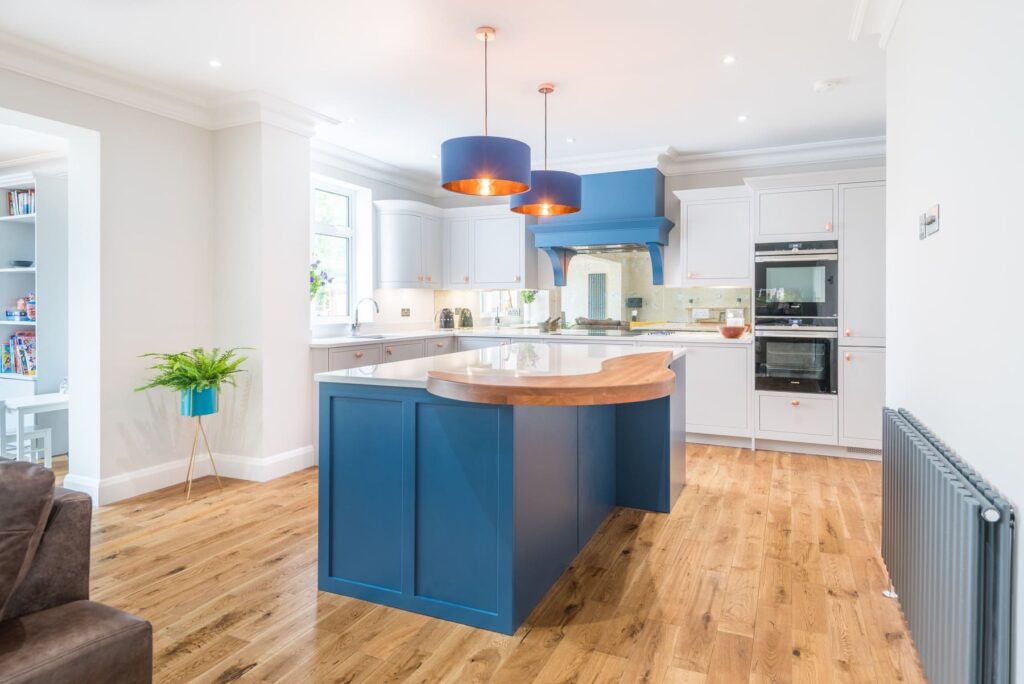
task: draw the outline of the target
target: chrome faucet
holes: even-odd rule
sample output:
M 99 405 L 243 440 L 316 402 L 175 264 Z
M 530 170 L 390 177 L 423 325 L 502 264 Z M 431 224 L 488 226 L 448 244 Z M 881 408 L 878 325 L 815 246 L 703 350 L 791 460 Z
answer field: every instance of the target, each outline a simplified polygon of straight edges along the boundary
M 372 298 L 367 297 L 360 300 L 356 305 L 354 311 L 354 321 L 351 325 L 351 335 L 354 336 L 358 335 L 360 327 L 359 316 L 359 308 L 362 303 L 369 300 L 373 305 L 375 313 L 379 313 L 380 309 L 378 303 Z

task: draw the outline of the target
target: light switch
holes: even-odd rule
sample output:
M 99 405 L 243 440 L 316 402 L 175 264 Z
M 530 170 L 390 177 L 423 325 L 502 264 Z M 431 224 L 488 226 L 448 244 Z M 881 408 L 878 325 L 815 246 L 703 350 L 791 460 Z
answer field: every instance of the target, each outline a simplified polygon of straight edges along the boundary
M 410 308 L 402 308 L 401 311 L 401 316 L 404 317 L 408 317 L 411 315 Z
M 938 232 L 940 226 L 939 219 L 939 205 L 937 204 L 931 207 L 924 213 L 919 216 L 919 224 L 918 231 L 919 239 L 923 240 L 934 233 Z

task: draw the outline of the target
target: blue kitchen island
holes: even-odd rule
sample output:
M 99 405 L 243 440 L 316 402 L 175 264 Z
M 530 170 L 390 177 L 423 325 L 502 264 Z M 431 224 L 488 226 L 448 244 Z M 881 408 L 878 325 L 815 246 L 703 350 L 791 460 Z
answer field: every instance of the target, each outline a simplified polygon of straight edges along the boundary
M 319 589 L 508 634 L 515 631 L 616 505 L 668 513 L 682 490 L 685 475 L 684 350 L 586 344 L 523 343 L 319 374 Z

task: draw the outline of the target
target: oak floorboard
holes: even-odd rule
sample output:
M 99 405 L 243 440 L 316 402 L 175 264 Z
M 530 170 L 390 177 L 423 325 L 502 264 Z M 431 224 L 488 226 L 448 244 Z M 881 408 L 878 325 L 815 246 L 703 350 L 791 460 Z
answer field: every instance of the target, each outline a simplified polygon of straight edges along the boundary
M 317 470 L 311 468 L 263 484 L 225 479 L 222 491 L 210 477 L 197 480 L 189 503 L 178 485 L 95 510 L 93 523 L 92 597 L 142 615 L 154 624 L 156 682 L 547 682 L 635 682 L 697 684 L 703 682 L 925 681 L 898 603 L 880 595 L 889 582 L 879 552 L 881 493 L 879 463 L 700 445 L 688 446 L 688 484 L 670 515 L 617 508 L 516 633 L 511 637 L 317 591 Z M 59 481 L 67 470 L 66 457 L 54 460 Z

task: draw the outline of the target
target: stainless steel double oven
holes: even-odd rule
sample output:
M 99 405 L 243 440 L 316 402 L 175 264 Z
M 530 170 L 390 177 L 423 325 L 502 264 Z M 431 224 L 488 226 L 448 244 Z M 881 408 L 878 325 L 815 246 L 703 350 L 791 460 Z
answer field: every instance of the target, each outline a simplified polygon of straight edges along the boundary
M 761 390 L 830 394 L 838 394 L 838 243 L 834 241 L 764 243 L 755 245 L 755 388 Z

